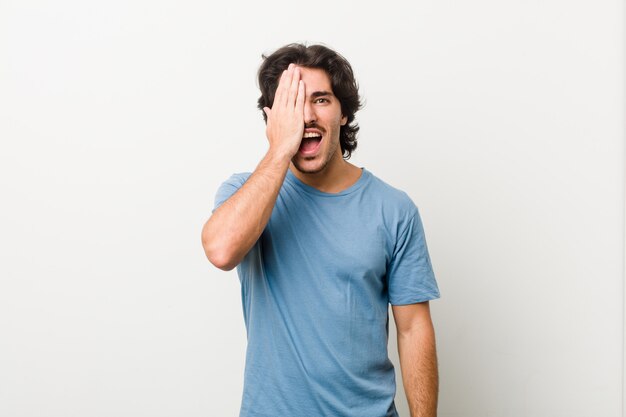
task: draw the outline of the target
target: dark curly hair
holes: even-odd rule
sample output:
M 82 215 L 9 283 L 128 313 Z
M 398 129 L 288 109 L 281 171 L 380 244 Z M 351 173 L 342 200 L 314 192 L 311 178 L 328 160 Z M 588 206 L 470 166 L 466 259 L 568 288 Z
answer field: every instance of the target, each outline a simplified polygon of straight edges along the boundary
M 340 127 L 340 144 L 344 159 L 349 159 L 352 153 L 357 147 L 357 134 L 359 127 L 355 120 L 355 113 L 362 107 L 358 91 L 358 86 L 354 77 L 352 69 L 348 61 L 342 56 L 328 47 L 321 45 L 308 45 L 294 43 L 282 47 L 268 56 L 262 55 L 264 60 L 258 71 L 258 81 L 261 95 L 258 101 L 258 107 L 262 112 L 265 121 L 267 122 L 267 115 L 262 111 L 264 107 L 272 107 L 275 93 L 282 71 L 286 69 L 290 63 L 305 67 L 323 69 L 329 76 L 333 92 L 340 102 L 342 115 L 347 117 L 347 123 Z

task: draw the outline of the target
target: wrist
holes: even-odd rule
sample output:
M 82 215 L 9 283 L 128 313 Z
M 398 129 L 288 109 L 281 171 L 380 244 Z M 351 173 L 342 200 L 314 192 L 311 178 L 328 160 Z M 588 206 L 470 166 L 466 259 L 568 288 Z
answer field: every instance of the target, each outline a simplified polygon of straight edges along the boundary
M 295 153 L 294 153 L 288 149 L 282 149 L 278 147 L 274 147 L 270 146 L 270 147 L 266 154 L 266 158 L 271 160 L 274 164 L 279 165 L 283 165 L 288 166 Z

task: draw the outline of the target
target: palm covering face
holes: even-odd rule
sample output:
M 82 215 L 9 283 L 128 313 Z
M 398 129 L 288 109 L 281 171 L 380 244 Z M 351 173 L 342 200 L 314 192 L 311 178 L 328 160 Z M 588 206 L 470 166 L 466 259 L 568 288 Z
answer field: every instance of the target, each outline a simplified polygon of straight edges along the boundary
M 290 158 L 296 154 L 302 140 L 304 129 L 304 115 L 305 87 L 304 82 L 301 78 L 300 70 L 295 64 L 290 64 L 287 70 L 284 70 L 279 81 L 272 108 L 266 107 L 263 109 L 267 116 L 267 121 L 266 134 L 270 145 L 270 149 L 275 151 Z

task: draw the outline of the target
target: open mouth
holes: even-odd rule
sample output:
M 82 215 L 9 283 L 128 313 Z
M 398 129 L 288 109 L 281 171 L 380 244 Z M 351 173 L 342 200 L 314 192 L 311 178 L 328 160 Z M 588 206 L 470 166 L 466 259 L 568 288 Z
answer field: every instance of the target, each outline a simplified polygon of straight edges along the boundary
M 322 134 L 317 132 L 305 132 L 302 139 L 299 149 L 299 152 L 303 154 L 313 154 L 318 150 L 322 140 Z

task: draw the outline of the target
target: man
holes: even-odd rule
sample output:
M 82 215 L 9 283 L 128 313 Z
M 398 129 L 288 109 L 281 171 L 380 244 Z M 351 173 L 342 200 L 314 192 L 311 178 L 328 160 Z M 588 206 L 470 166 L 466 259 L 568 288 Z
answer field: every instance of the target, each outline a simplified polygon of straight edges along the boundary
M 269 149 L 252 174 L 235 174 L 218 189 L 213 213 L 202 230 L 202 241 L 208 260 L 225 271 L 237 267 L 242 290 L 242 301 L 248 340 L 241 417 L 396 417 L 394 368 L 387 355 L 388 302 L 392 307 L 398 334 L 398 348 L 404 385 L 412 417 L 432 417 L 436 415 L 438 382 L 434 332 L 427 302 L 439 297 L 417 208 L 406 194 L 387 185 L 364 168 L 358 168 L 346 160 L 355 148 L 358 128 L 353 118 L 360 105 L 358 91 L 349 62 L 325 46 L 290 44 L 266 57 L 259 71 L 261 94 L 258 105 L 264 112 Z

